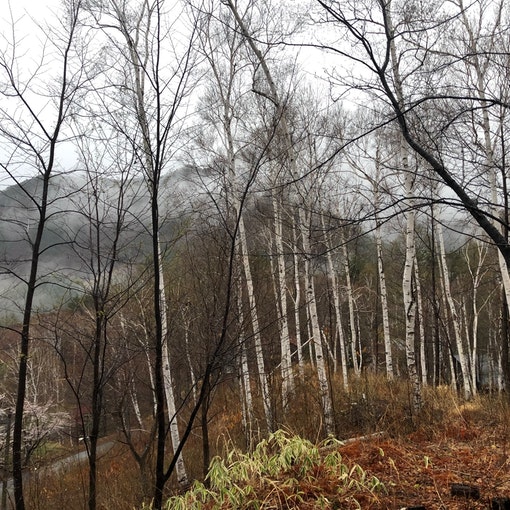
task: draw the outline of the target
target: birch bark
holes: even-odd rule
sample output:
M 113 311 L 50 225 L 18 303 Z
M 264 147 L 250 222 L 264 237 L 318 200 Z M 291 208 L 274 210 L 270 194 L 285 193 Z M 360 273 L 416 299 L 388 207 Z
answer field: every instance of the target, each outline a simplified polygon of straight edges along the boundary
M 254 422 L 253 415 L 253 400 L 251 386 L 251 381 L 247 355 L 246 339 L 243 331 L 244 317 L 244 313 L 242 301 L 242 286 L 239 279 L 237 300 L 238 316 L 238 321 L 240 334 L 239 338 L 240 346 L 240 380 L 243 420 L 248 446 L 251 448 L 253 445 L 253 426 Z
M 293 301 L 294 311 L 295 333 L 299 375 L 302 379 L 304 375 L 304 364 L 302 339 L 301 330 L 301 321 L 300 316 L 301 298 L 300 268 L 298 250 L 298 229 L 296 225 L 296 217 L 294 217 L 293 232 L 293 265 L 294 287 L 294 303 Z
M 390 331 L 389 312 L 385 272 L 384 268 L 382 242 L 381 223 L 379 218 L 380 196 L 380 184 L 381 180 L 379 148 L 378 147 L 376 157 L 376 174 L 375 178 L 372 182 L 374 198 L 374 216 L 376 227 L 375 231 L 376 243 L 378 272 L 380 295 L 381 310 L 383 323 L 383 334 L 385 350 L 385 354 L 386 374 L 388 379 L 392 380 L 394 376 L 393 364 L 392 347 Z
M 159 293 L 161 306 L 162 336 L 162 352 L 163 366 L 162 364 L 165 395 L 167 404 L 168 424 L 172 445 L 174 452 L 178 451 L 180 443 L 180 437 L 177 419 L 177 412 L 174 393 L 168 345 L 169 340 L 168 327 L 168 322 L 167 303 L 165 289 L 162 254 L 159 239 L 158 244 L 159 248 L 157 253 L 159 270 Z M 178 483 L 183 487 L 189 486 L 189 482 L 182 454 L 179 454 L 175 467 Z
M 442 273 L 442 280 L 444 288 L 444 293 L 449 312 L 454 334 L 456 348 L 462 375 L 464 396 L 467 400 L 473 395 L 471 375 L 463 341 L 458 311 L 451 292 L 450 278 L 446 260 L 446 255 L 444 243 L 444 239 L 441 225 L 438 223 L 437 227 L 436 238 L 438 242 L 440 265 Z
M 458 0 L 458 7 L 467 38 L 466 44 L 468 56 L 465 60 L 467 76 L 471 78 L 480 100 L 481 108 L 481 122 L 475 125 L 474 129 L 481 127 L 483 134 L 483 145 L 485 160 L 485 166 L 489 174 L 490 192 L 490 209 L 493 225 L 501 234 L 508 245 L 508 224 L 509 218 L 506 169 L 504 162 L 505 153 L 504 144 L 503 127 L 507 113 L 507 108 L 501 109 L 495 130 L 489 117 L 490 95 L 487 99 L 487 89 L 494 80 L 491 59 L 486 57 L 494 52 L 499 52 L 506 42 L 501 39 L 502 25 L 504 18 L 505 2 L 501 0 L 492 4 L 480 3 L 480 20 L 484 13 L 491 17 L 487 23 L 475 22 L 468 17 L 463 0 Z M 498 261 L 508 314 L 510 311 L 510 271 L 508 257 L 506 260 L 502 251 L 498 248 Z M 510 384 L 509 347 L 506 335 L 503 342 L 503 360 L 505 375 L 505 384 Z M 501 147 L 500 151 L 503 155 L 503 162 L 498 164 L 495 160 L 495 155 L 497 148 L 494 133 L 501 131 Z M 501 185 L 503 192 L 503 205 L 498 192 L 498 172 L 501 168 Z M 507 95 L 501 87 L 499 94 Z M 477 140 L 478 136 L 476 130 L 473 137 Z M 506 81 L 506 76 L 502 79 Z
M 405 337 L 406 361 L 409 378 L 413 388 L 413 406 L 416 413 L 422 408 L 422 399 L 420 382 L 417 369 L 415 345 L 416 311 L 416 304 L 415 287 L 413 283 L 415 256 L 415 213 L 412 202 L 412 192 L 414 177 L 411 172 L 407 171 L 405 175 L 405 181 L 406 197 L 408 197 L 408 210 L 406 214 L 406 252 L 402 283 L 404 307 L 405 319 L 405 329 L 406 333 Z M 404 158 L 404 167 L 407 167 L 407 162 Z
M 342 239 L 342 248 L 344 272 L 346 283 L 346 291 L 348 302 L 349 316 L 350 346 L 352 363 L 353 363 L 354 374 L 358 377 L 360 376 L 363 361 L 362 350 L 358 344 L 358 332 L 356 323 L 355 302 L 355 298 L 351 279 L 348 248 L 343 236 Z
M 472 316 L 471 329 L 467 319 L 467 311 L 465 312 L 467 333 L 465 338 L 471 338 L 471 354 L 470 358 L 471 366 L 471 375 L 473 395 L 477 394 L 477 376 L 478 358 L 479 318 L 481 309 L 486 305 L 489 299 L 490 295 L 486 299 L 485 303 L 480 306 L 478 299 L 478 292 L 485 272 L 484 267 L 488 251 L 487 246 L 480 241 L 475 240 L 476 264 L 474 268 L 472 267 L 470 253 L 470 245 L 465 246 L 464 253 L 471 279 L 472 291 L 472 301 L 471 308 Z
M 276 250 L 276 259 L 277 263 L 276 272 L 277 276 L 275 294 L 279 327 L 280 339 L 281 377 L 282 383 L 282 406 L 284 410 L 287 408 L 290 396 L 294 390 L 294 379 L 292 367 L 290 339 L 288 319 L 287 300 L 286 266 L 283 241 L 282 207 L 274 190 L 272 191 L 272 199 L 274 219 L 274 239 Z
M 335 315 L 335 324 L 337 339 L 339 344 L 342 375 L 344 389 L 348 390 L 349 386 L 347 363 L 347 359 L 341 313 L 340 299 L 338 287 L 337 272 L 333 262 L 332 247 L 331 239 L 326 230 L 323 216 L 321 216 L 322 222 L 322 227 L 326 237 L 326 247 L 327 251 L 326 255 L 327 259 L 328 275 L 332 291 Z
M 224 57 L 224 69 L 222 67 L 214 45 L 217 41 L 217 33 L 213 38 L 207 29 L 201 41 L 204 55 L 208 62 L 211 70 L 215 89 L 220 101 L 218 123 L 222 132 L 221 137 L 225 149 L 226 183 L 228 215 L 233 216 L 237 222 L 236 254 L 243 271 L 251 321 L 260 388 L 267 428 L 270 433 L 275 430 L 275 421 L 270 392 L 269 377 L 266 371 L 263 350 L 259 317 L 249 255 L 249 250 L 242 206 L 242 202 L 245 196 L 245 190 L 239 190 L 240 177 L 238 173 L 239 161 L 235 137 L 236 133 L 234 123 L 239 114 L 235 107 L 235 102 L 239 100 L 235 88 L 239 70 L 238 59 L 241 47 L 241 38 L 238 33 L 223 35 L 227 43 L 227 51 Z
M 403 290 L 406 327 L 406 356 L 408 372 L 413 388 L 413 402 L 416 412 L 422 407 L 422 397 L 416 362 L 415 339 L 416 315 L 416 304 L 415 289 L 413 285 L 414 265 L 416 259 L 415 238 L 415 217 L 413 191 L 415 177 L 410 170 L 408 148 L 404 140 L 404 136 L 400 135 L 400 164 L 404 173 L 405 185 L 405 193 L 408 204 L 408 209 L 406 213 L 406 252 L 403 279 Z M 400 108 L 404 107 L 403 83 L 400 72 L 391 14 L 392 4 L 391 0 L 387 4 L 386 14 L 387 28 L 389 35 L 388 48 L 392 74 L 395 85 L 396 100 Z
M 275 108 L 274 116 L 275 122 L 281 131 L 284 142 L 284 153 L 288 162 L 290 175 L 296 177 L 296 160 L 291 133 L 288 126 L 284 103 L 281 99 L 265 57 L 259 48 L 255 40 L 250 33 L 243 19 L 240 15 L 236 4 L 231 0 L 225 0 L 225 4 L 230 10 L 240 31 L 256 58 L 263 72 L 270 94 L 264 94 L 271 102 Z M 316 357 L 320 391 L 325 423 L 326 432 L 330 434 L 334 433 L 334 420 L 332 404 L 324 359 L 317 314 L 313 276 L 310 272 L 309 261 L 310 257 L 308 231 L 302 232 L 302 241 L 305 254 L 306 295 L 310 314 L 310 320 L 316 351 Z M 303 210 L 299 209 L 301 228 L 305 227 Z
M 319 384 L 319 391 L 321 399 L 324 417 L 325 430 L 328 435 L 335 433 L 335 426 L 333 406 L 329 388 L 329 383 L 327 375 L 326 362 L 324 355 L 321 334 L 318 317 L 317 306 L 314 282 L 314 278 L 310 267 L 311 253 L 309 235 L 309 221 L 303 208 L 299 208 L 299 215 L 304 256 L 304 268 L 306 287 L 305 291 L 309 310 L 310 325 L 315 352 L 315 359 L 317 367 L 317 372 Z
M 249 303 L 255 349 L 255 353 L 263 404 L 266 420 L 267 430 L 272 433 L 275 429 L 275 422 L 269 387 L 268 375 L 266 371 L 265 366 L 260 328 L 253 282 L 248 252 L 246 235 L 243 218 L 241 215 L 239 218 L 239 252 L 241 257 L 243 270 L 244 271 L 246 288 Z
M 427 367 L 426 337 L 424 323 L 425 319 L 423 305 L 423 301 L 417 257 L 415 253 L 414 274 L 416 289 L 416 298 L 418 318 L 419 336 L 420 367 L 420 369 L 422 386 L 426 386 L 428 378 Z

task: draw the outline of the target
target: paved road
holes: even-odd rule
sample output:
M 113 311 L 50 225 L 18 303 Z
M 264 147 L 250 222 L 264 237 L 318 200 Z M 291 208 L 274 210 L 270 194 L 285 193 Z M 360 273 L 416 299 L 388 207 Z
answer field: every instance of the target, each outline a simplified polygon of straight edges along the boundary
M 87 454 L 86 449 L 82 451 L 71 455 L 67 457 L 58 460 L 49 465 L 39 469 L 38 473 L 43 475 L 47 473 L 57 473 L 74 465 L 78 464 L 87 460 Z M 7 505 L 5 510 L 10 510 L 14 509 L 13 496 L 13 479 L 9 478 L 6 485 L 7 495 Z M 99 456 L 105 454 L 114 447 L 115 442 L 111 441 L 98 445 L 97 450 L 97 455 Z M 29 482 L 31 475 L 31 471 L 25 471 L 23 477 L 24 483 Z M 4 485 L 0 483 L 0 495 Z

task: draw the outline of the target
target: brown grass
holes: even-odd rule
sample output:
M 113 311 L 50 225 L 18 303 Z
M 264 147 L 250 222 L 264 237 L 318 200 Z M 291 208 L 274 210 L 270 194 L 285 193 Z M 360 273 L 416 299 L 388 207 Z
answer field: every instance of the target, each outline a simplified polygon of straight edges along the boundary
M 507 395 L 482 395 L 466 403 L 447 387 L 424 389 L 425 406 L 419 415 L 413 415 L 408 385 L 401 381 L 388 382 L 382 377 L 366 374 L 359 379 L 351 381 L 351 391 L 345 392 L 338 380 L 333 381 L 333 390 L 338 439 L 344 439 L 384 430 L 385 438 L 352 442 L 341 448 L 340 452 L 347 463 L 360 465 L 367 473 L 380 479 L 389 492 L 373 498 L 368 494 L 363 497 L 363 508 L 390 509 L 421 504 L 429 509 L 470 509 L 487 508 L 489 497 L 510 496 L 510 408 Z M 126 446 L 119 444 L 100 461 L 98 480 L 98 509 L 113 510 L 139 509 L 144 502 L 138 469 Z M 26 490 L 28 508 L 39 510 L 61 508 L 86 509 L 88 475 L 86 463 L 55 475 L 40 469 L 33 474 Z M 223 455 L 234 446 L 244 449 L 246 445 L 239 406 L 231 387 L 218 390 L 211 412 L 210 432 L 212 455 Z M 313 377 L 309 374 L 299 385 L 284 420 L 282 411 L 278 409 L 279 426 L 293 434 L 297 434 L 315 443 L 323 437 L 320 407 Z M 184 454 L 191 477 L 202 479 L 201 436 L 199 427 L 193 433 Z M 471 483 L 480 487 L 482 497 L 478 502 L 450 497 L 450 485 L 455 482 Z M 329 488 L 325 480 L 321 490 L 331 503 L 328 508 L 349 508 L 337 498 L 335 487 Z M 256 442 L 266 436 L 261 408 L 254 411 L 258 419 Z M 170 480 L 169 494 L 176 488 Z

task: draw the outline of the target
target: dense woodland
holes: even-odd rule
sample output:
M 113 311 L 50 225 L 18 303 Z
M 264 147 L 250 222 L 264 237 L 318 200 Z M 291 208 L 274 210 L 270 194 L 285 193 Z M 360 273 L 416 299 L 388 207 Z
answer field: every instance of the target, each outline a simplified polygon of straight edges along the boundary
M 14 11 L 2 14 L 0 57 L 0 159 L 1 417 L 4 478 L 13 475 L 15 509 L 25 509 L 23 472 L 45 443 L 85 444 L 88 459 L 87 508 L 95 510 L 102 480 L 96 476 L 101 438 L 115 436 L 128 446 L 140 476 L 140 500 L 161 509 L 170 486 L 188 487 L 190 480 L 186 443 L 199 436 L 201 462 L 206 473 L 219 431 L 208 431 L 221 405 L 240 425 L 245 450 L 282 426 L 301 431 L 305 418 L 320 438 L 343 433 L 338 426 L 351 404 L 338 395 L 367 398 L 361 389 L 367 373 L 406 383 L 408 404 L 402 419 L 411 422 L 420 415 L 425 388 L 448 385 L 469 401 L 479 392 L 504 392 L 510 383 L 509 349 L 510 263 L 507 146 L 510 81 L 510 5 L 503 0 L 443 1 L 384 0 L 306 1 L 234 0 L 63 0 L 51 14 L 41 19 Z

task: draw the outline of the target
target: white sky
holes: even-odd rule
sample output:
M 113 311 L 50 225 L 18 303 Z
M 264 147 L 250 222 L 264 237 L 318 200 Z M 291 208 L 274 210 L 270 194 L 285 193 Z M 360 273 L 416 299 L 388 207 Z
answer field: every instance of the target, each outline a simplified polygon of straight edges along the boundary
M 62 0 L 0 0 L 4 7 L 0 12 L 0 35 L 3 48 L 6 40 L 11 40 L 11 15 L 15 23 L 15 36 L 19 44 L 17 53 L 20 57 L 21 73 L 29 71 L 30 66 L 37 66 L 45 34 L 40 27 L 47 25 L 54 25 L 61 11 Z M 323 66 L 325 66 L 324 55 L 310 49 L 303 49 L 299 58 L 303 65 L 305 74 L 315 76 L 315 80 L 320 83 L 319 87 L 326 87 L 326 83 L 319 80 L 324 80 Z M 72 167 L 76 162 L 76 154 L 72 148 L 61 146 L 57 153 L 57 158 L 63 167 Z M 13 183 L 0 173 L 0 189 Z
M 16 40 L 16 51 L 20 65 L 18 71 L 22 74 L 29 72 L 31 67 L 37 67 L 40 61 L 42 45 L 46 35 L 43 27 L 54 24 L 55 19 L 61 9 L 61 0 L 0 0 L 3 8 L 0 12 L 0 49 L 9 51 L 9 43 L 13 40 L 12 25 L 14 20 L 14 36 Z M 76 155 L 74 149 L 61 146 L 57 155 L 58 161 L 64 166 L 74 166 L 76 162 Z M 0 190 L 13 183 L 6 174 L 0 170 Z M 34 172 L 26 166 L 26 173 L 20 168 L 20 175 L 24 178 L 31 176 Z M 32 106 L 37 108 L 39 99 L 28 96 L 33 100 Z
M 61 0 L 3 0 L 5 4 L 10 5 L 11 10 L 17 15 L 20 15 L 26 12 L 35 17 L 46 16 L 51 14 L 51 10 L 57 10 Z M 8 17 L 8 8 L 3 10 L 2 18 Z

